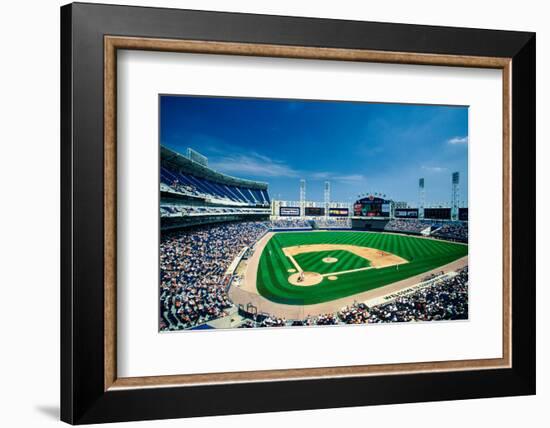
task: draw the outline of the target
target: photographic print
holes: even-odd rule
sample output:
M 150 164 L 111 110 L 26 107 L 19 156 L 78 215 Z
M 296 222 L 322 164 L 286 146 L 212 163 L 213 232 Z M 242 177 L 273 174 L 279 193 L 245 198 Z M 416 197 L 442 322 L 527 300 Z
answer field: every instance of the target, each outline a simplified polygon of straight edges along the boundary
M 159 331 L 310 326 L 468 320 L 468 107 L 364 102 L 159 95 L 160 167 Z

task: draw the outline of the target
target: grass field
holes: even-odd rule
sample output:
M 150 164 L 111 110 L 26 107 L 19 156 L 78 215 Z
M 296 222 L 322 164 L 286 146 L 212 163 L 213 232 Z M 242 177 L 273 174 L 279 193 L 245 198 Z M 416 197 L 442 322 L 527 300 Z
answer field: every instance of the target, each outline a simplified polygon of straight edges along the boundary
M 364 258 L 358 256 L 348 251 L 342 250 L 334 250 L 332 251 L 322 251 L 300 254 L 293 256 L 296 261 L 304 271 L 316 272 L 322 274 L 326 274 L 335 272 L 339 272 L 347 270 L 363 268 L 370 266 L 370 262 Z M 336 258 L 338 261 L 334 263 L 326 263 L 322 260 L 329 257 Z
M 295 305 L 307 305 L 327 302 L 384 286 L 434 269 L 454 261 L 468 254 L 468 246 L 444 241 L 425 239 L 402 235 L 378 233 L 327 231 L 329 232 L 292 232 L 276 233 L 267 244 L 260 258 L 256 284 L 259 294 L 274 302 Z M 289 270 L 295 267 L 283 252 L 282 248 L 312 244 L 342 244 L 373 248 L 394 254 L 405 259 L 409 262 L 398 267 L 394 266 L 377 269 L 371 269 L 339 275 L 337 281 L 331 281 L 326 278 L 319 284 L 307 287 L 295 286 L 288 282 Z M 304 271 L 318 272 L 322 274 L 354 269 L 368 266 L 368 261 L 347 251 L 321 251 L 299 254 L 293 257 Z M 335 257 L 339 262 L 329 264 L 321 261 L 325 257 Z

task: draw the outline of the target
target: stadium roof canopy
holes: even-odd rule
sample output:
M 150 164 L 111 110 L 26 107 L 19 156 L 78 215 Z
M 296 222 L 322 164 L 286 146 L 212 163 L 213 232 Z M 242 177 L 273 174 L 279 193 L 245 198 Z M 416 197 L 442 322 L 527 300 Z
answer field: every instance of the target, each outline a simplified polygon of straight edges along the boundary
M 191 174 L 197 177 L 208 179 L 208 180 L 222 184 L 226 184 L 260 190 L 267 190 L 268 186 L 268 183 L 244 179 L 231 176 L 216 171 L 199 163 L 193 161 L 185 156 L 162 145 L 161 146 L 161 163 L 167 163 L 173 168 L 182 172 Z

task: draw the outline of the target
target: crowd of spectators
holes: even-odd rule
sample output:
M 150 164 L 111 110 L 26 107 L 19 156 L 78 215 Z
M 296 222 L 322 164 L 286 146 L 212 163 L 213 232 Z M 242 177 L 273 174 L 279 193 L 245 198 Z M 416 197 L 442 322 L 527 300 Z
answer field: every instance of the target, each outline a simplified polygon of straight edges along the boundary
M 261 209 L 246 207 L 222 207 L 200 206 L 168 204 L 162 204 L 160 207 L 160 212 L 162 217 L 167 217 L 191 215 L 222 215 L 245 214 L 252 214 L 257 215 L 258 213 L 262 214 L 266 214 L 266 209 L 260 208 Z
M 314 221 L 317 228 L 324 229 L 351 229 L 351 220 L 348 216 L 344 218 L 321 218 Z
M 188 328 L 226 315 L 224 311 L 232 306 L 232 302 L 228 299 L 223 281 L 226 269 L 244 246 L 251 246 L 267 231 L 268 222 L 242 222 L 207 226 L 162 235 L 160 250 L 160 330 Z
M 384 227 L 384 231 L 395 231 L 402 232 L 419 233 L 432 225 L 430 221 L 414 219 L 391 219 Z
M 269 228 L 292 229 L 311 228 L 311 221 L 302 219 L 283 219 L 270 222 L 246 222 L 217 224 L 163 234 L 160 251 L 160 330 L 175 330 L 193 327 L 224 316 L 233 305 L 226 293 L 226 271 L 229 265 L 244 247 L 252 247 Z M 339 311 L 299 320 L 288 320 L 267 315 L 250 317 L 243 321 L 240 328 L 376 323 L 468 319 L 468 268 L 464 267 L 456 276 L 440 280 L 411 294 L 397 298 L 393 301 L 369 308 L 363 303 L 354 304 Z M 434 236 L 448 239 L 467 240 L 468 228 L 467 223 L 459 222 L 438 223 Z M 404 220 L 396 219 L 389 230 L 411 231 L 430 226 L 428 220 Z M 165 205 L 166 212 L 172 212 L 173 206 Z
M 368 308 L 364 303 L 355 303 L 355 304 L 345 307 L 340 311 L 338 313 L 338 318 L 342 323 L 347 324 L 363 324 L 368 322 L 369 313 Z
M 334 325 L 338 323 L 338 320 L 336 314 L 332 313 L 326 313 L 328 314 L 323 314 L 316 317 L 314 320 L 315 325 Z
M 239 328 L 296 326 L 318 326 L 342 324 L 358 324 L 421 321 L 459 320 L 468 318 L 468 267 L 464 267 L 455 276 L 438 281 L 411 294 L 400 297 L 391 302 L 378 305 L 369 308 L 365 303 L 355 303 L 345 307 L 335 314 L 330 313 L 298 320 L 287 320 L 270 316 L 252 316 L 241 324 Z M 431 277 L 427 277 L 423 280 L 434 279 Z
M 400 297 L 393 301 L 375 306 L 369 307 L 364 303 L 355 303 L 345 307 L 335 314 L 330 313 L 298 320 L 288 320 L 267 316 L 252 316 L 242 324 L 240 328 L 294 326 L 318 326 L 342 324 L 356 324 L 447 320 L 459 320 L 468 318 L 468 267 L 463 267 L 455 276 L 439 280 L 411 294 Z M 422 279 L 426 281 L 435 278 L 430 276 Z
M 468 240 L 468 222 L 458 221 L 446 221 L 411 219 L 392 219 L 385 225 L 384 230 L 387 231 L 419 233 L 428 228 L 430 228 L 431 236 L 439 238 L 460 241 L 464 242 Z
M 442 224 L 440 228 L 437 229 L 432 232 L 432 236 L 451 240 L 464 241 L 468 241 L 468 222 L 464 222 L 456 221 Z
M 272 220 L 271 225 L 272 229 L 312 229 L 311 221 L 299 218 L 289 218 L 287 219 L 280 219 Z
M 286 319 L 284 318 L 279 318 L 271 316 L 268 316 L 258 323 L 257 327 L 284 327 L 286 324 Z
M 369 308 L 364 303 L 354 304 L 344 308 L 338 313 L 338 317 L 341 322 L 347 324 L 382 323 L 397 322 L 420 321 L 451 320 L 468 319 L 468 268 L 464 267 L 456 276 L 437 282 L 414 293 L 398 298 L 394 301 Z M 424 280 L 430 280 L 427 276 Z
M 406 296 L 400 297 L 391 302 L 373 307 L 368 310 L 368 323 L 375 323 L 400 322 L 414 321 L 459 320 L 468 318 L 468 266 L 459 271 L 457 275 L 434 284 Z

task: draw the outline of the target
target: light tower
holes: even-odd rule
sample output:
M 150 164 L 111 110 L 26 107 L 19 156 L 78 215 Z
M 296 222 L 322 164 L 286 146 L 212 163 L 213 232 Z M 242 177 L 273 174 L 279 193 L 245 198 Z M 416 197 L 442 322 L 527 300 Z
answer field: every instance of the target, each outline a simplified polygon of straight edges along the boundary
M 424 218 L 425 197 L 425 182 L 424 178 L 420 178 L 418 187 L 419 191 L 419 218 Z
M 324 196 L 325 214 L 325 218 L 329 218 L 330 195 L 330 183 L 329 181 L 325 181 L 324 192 Z
M 459 204 L 459 172 L 452 172 L 452 187 L 451 210 L 451 220 L 458 220 Z
M 306 193 L 306 183 L 305 179 L 301 179 L 300 182 L 300 214 L 303 219 L 305 217 Z

